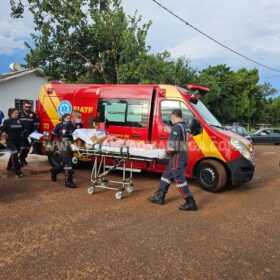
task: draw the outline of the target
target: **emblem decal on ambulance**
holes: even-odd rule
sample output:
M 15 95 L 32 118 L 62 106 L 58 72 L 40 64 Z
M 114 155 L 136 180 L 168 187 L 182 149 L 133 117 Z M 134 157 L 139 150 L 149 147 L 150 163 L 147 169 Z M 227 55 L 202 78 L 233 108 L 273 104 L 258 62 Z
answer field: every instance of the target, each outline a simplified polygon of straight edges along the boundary
M 58 105 L 57 111 L 60 117 L 61 116 L 62 116 L 67 113 L 68 114 L 70 114 L 72 111 L 72 104 L 68 101 L 65 100 L 65 101 L 60 102 Z

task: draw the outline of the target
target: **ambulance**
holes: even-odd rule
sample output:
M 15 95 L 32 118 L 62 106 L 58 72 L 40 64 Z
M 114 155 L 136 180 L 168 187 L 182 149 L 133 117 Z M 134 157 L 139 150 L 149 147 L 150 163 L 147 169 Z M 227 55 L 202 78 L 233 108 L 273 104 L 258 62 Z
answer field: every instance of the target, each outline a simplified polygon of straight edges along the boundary
M 184 88 L 170 85 L 153 84 L 147 85 L 139 84 L 135 85 L 87 84 L 71 84 L 52 82 L 41 86 L 36 109 L 40 122 L 40 129 L 44 136 L 40 144 L 40 154 L 47 154 L 51 161 L 52 152 L 47 152 L 46 148 L 51 132 L 64 113 L 70 113 L 74 110 L 79 110 L 82 114 L 84 127 L 90 128 L 95 119 L 105 126 L 107 132 L 119 138 L 132 139 L 152 143 L 156 143 L 159 148 L 165 148 L 172 124 L 170 120 L 171 113 L 174 108 L 181 108 L 183 115 L 183 119 L 187 124 L 191 119 L 196 121 L 195 133 L 189 135 L 188 148 L 189 161 L 186 170 L 186 177 L 195 179 L 203 189 L 213 192 L 221 191 L 227 185 L 235 185 L 250 181 L 253 176 L 255 168 L 253 149 L 251 143 L 246 139 L 224 128 L 198 97 L 208 93 L 209 89 L 205 87 L 194 85 L 188 85 Z M 135 162 L 132 166 L 138 171 L 144 170 L 154 172 L 163 172 L 169 159 L 160 159 L 153 163 Z

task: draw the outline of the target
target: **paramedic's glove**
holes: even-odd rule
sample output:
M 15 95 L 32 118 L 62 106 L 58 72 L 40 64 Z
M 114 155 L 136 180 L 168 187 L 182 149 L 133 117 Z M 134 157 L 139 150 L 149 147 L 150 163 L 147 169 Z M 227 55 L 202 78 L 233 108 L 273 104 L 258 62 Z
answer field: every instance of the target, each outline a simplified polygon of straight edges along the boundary
M 76 145 L 72 143 L 72 144 L 70 145 L 71 151 L 76 152 L 74 151 L 78 151 L 78 149 Z
M 47 151 L 51 151 L 52 147 L 51 143 L 47 143 L 46 148 Z
M 167 153 L 166 149 L 165 149 L 161 151 L 159 155 L 159 159 L 163 159 L 167 157 Z

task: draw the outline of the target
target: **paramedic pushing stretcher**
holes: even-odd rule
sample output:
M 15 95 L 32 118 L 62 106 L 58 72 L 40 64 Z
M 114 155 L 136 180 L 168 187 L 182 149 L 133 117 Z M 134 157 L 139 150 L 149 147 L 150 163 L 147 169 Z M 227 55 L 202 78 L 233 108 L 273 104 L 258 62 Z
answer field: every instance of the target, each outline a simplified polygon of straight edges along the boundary
M 184 122 L 182 118 L 182 111 L 179 109 L 173 109 L 171 116 L 171 120 L 174 125 L 168 139 L 168 143 L 167 152 L 169 155 L 169 162 L 164 173 L 162 175 L 158 190 L 153 196 L 149 197 L 150 202 L 164 205 L 165 196 L 173 179 L 178 189 L 182 196 L 186 201 L 186 202 L 178 208 L 181 210 L 188 211 L 193 210 L 197 210 L 197 206 L 192 194 L 189 189 L 188 184 L 186 180 L 185 173 L 186 168 L 188 159 L 187 148 L 187 143 L 188 127 Z
M 65 186 L 71 188 L 75 188 L 76 184 L 73 181 L 73 173 L 72 157 L 71 144 L 73 143 L 73 139 L 72 135 L 75 130 L 83 127 L 82 125 L 81 112 L 74 110 L 71 115 L 71 119 L 69 121 L 68 118 L 70 116 L 65 116 L 62 121 L 62 122 L 57 125 L 54 129 L 52 133 L 50 139 L 51 144 L 56 136 L 59 142 L 58 146 L 61 156 L 61 163 L 56 164 L 51 170 L 51 177 L 52 181 L 57 181 L 57 175 L 64 170 L 65 176 Z

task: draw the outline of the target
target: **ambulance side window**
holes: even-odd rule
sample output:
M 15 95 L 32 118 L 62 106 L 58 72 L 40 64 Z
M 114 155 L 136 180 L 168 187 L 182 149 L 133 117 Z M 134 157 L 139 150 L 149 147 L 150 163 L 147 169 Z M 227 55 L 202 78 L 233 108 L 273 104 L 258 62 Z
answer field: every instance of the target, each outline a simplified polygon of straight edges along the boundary
M 161 109 L 161 116 L 163 123 L 167 124 L 165 125 L 170 125 L 171 119 L 171 114 L 173 109 L 177 109 L 178 108 L 182 110 L 183 119 L 187 124 L 189 121 L 193 116 L 193 114 L 186 105 L 182 101 L 176 100 L 163 100 L 160 107 Z
M 149 113 L 149 100 L 139 99 L 101 99 L 98 106 L 99 122 L 105 122 L 109 125 L 121 126 L 136 127 L 146 127 L 148 123 Z

